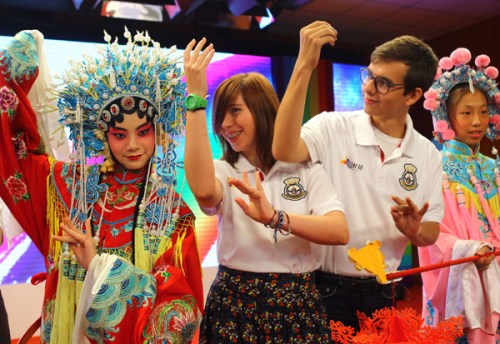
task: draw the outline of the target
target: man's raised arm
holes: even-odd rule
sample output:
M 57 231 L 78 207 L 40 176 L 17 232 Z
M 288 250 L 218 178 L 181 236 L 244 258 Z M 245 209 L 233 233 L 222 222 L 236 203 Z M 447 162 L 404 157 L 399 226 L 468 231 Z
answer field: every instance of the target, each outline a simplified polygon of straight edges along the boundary
M 275 124 L 272 152 L 275 159 L 290 162 L 301 162 L 309 160 L 310 156 L 307 147 L 300 136 L 308 85 L 312 74 L 319 61 L 321 49 L 325 44 L 334 45 L 337 38 L 337 32 L 328 22 L 316 21 L 301 29 L 300 34 L 300 48 L 296 63 L 286 91 L 279 108 Z

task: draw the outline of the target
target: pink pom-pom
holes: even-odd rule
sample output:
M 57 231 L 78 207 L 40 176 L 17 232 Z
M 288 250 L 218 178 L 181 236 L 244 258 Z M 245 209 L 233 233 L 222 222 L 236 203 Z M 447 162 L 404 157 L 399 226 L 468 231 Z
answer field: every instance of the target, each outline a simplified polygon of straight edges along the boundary
M 500 106 L 500 92 L 497 92 L 494 96 L 495 102 L 496 104 Z
M 436 80 L 442 75 L 442 71 L 440 67 L 438 67 L 436 71 L 436 73 L 434 77 L 434 80 Z
M 435 110 L 437 105 L 437 103 L 436 99 L 432 99 L 426 99 L 423 104 L 424 109 L 431 111 Z
M 442 133 L 448 129 L 449 127 L 449 125 L 447 121 L 443 120 L 439 120 L 434 123 L 434 125 L 435 131 L 438 132 Z
M 497 128 L 500 126 L 500 114 L 496 114 L 492 116 L 491 115 L 490 122 L 490 123 L 494 125 L 496 129 Z
M 455 133 L 453 129 L 446 129 L 442 134 L 442 136 L 443 140 L 447 140 L 445 141 L 451 140 L 455 137 Z
M 452 69 L 454 64 L 453 63 L 452 59 L 449 57 L 444 57 L 440 59 L 439 63 L 439 67 L 445 70 L 449 70 Z
M 485 73 L 488 77 L 492 79 L 496 79 L 498 77 L 499 73 L 498 69 L 496 67 L 490 66 L 485 69 Z
M 427 90 L 424 94 L 424 98 L 427 99 L 437 99 L 438 93 L 436 90 L 431 88 L 432 89 Z
M 471 52 L 466 48 L 458 48 L 452 52 L 450 56 L 451 60 L 452 60 L 454 65 L 457 66 L 463 65 L 468 63 L 471 59 Z
M 475 64 L 477 67 L 482 68 L 487 67 L 490 63 L 490 58 L 488 55 L 482 54 L 478 56 L 477 56 L 475 60 Z

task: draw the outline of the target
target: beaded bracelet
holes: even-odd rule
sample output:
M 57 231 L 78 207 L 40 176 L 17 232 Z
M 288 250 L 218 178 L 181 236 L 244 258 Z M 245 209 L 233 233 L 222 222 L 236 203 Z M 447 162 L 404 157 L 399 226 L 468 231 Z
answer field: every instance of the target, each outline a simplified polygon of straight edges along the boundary
M 290 220 L 289 216 L 285 211 L 273 209 L 274 213 L 272 217 L 269 222 L 265 224 L 265 227 L 274 229 L 273 237 L 275 242 L 277 242 L 277 236 L 278 232 L 285 236 L 291 234 Z

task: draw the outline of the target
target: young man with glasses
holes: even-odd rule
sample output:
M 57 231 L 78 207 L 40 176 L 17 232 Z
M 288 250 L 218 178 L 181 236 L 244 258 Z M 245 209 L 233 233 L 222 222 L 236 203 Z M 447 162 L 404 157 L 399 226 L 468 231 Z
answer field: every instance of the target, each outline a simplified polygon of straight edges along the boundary
M 337 38 L 337 31 L 327 22 L 315 22 L 301 29 L 299 54 L 287 89 L 277 114 L 272 152 L 276 159 L 291 162 L 320 161 L 336 187 L 344 206 L 350 233 L 349 243 L 345 246 L 316 246 L 323 264 L 316 274 L 317 284 L 326 304 L 329 318 L 359 329 L 356 311 L 364 312 L 368 316 L 377 309 L 392 306 L 392 289 L 390 285 L 382 286 L 366 271 L 358 271 L 348 258 L 347 249 L 363 247 L 367 241 L 380 240 L 387 271 L 397 270 L 409 240 L 418 247 L 433 244 L 439 235 L 439 226 L 443 213 L 440 191 L 441 187 L 442 171 L 439 153 L 432 143 L 414 130 L 411 118 L 408 114 L 409 109 L 431 85 L 437 69 L 438 60 L 430 47 L 413 36 L 402 36 L 378 46 L 372 53 L 370 66 L 361 70 L 364 110 L 349 112 L 326 112 L 315 116 L 301 128 L 307 89 L 311 75 L 318 64 L 322 45 L 334 45 Z

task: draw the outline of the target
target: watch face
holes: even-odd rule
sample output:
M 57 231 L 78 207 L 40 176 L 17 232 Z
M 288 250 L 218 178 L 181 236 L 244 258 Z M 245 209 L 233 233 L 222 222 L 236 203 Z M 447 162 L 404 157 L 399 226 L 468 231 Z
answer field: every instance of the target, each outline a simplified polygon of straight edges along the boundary
M 194 97 L 190 96 L 189 95 L 186 99 L 186 106 L 188 109 L 192 109 L 196 104 L 196 99 Z
M 185 101 L 186 109 L 189 110 L 205 109 L 207 105 L 207 101 L 204 99 L 198 96 L 194 95 L 188 95 Z

